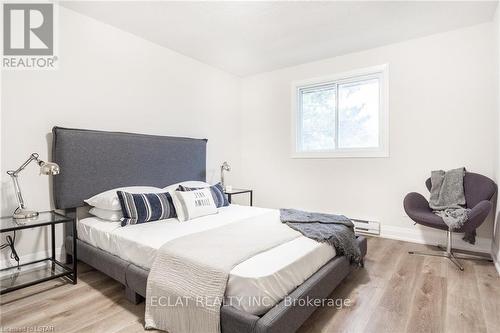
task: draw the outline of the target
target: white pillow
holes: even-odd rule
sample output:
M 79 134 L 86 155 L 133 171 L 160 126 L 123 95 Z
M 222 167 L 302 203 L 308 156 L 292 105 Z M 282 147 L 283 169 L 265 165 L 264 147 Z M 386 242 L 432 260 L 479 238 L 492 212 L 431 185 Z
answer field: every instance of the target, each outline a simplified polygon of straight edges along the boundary
M 164 192 L 164 190 L 160 188 L 147 186 L 133 186 L 131 187 L 124 187 L 112 189 L 98 194 L 88 199 L 84 200 L 88 205 L 96 207 L 101 209 L 110 210 L 121 210 L 121 208 L 118 197 L 116 191 L 123 191 L 131 193 L 157 193 Z
M 103 209 L 95 207 L 92 207 L 89 211 L 89 213 L 95 216 L 104 220 L 116 222 L 116 221 L 120 221 L 123 216 L 123 214 L 121 210 L 111 210 Z
M 172 184 L 163 188 L 164 191 L 169 191 L 172 195 L 174 191 L 176 191 L 180 184 L 181 185 L 186 187 L 199 188 L 210 187 L 210 184 L 207 183 L 202 181 L 183 181 L 185 182 L 181 182 L 173 184 Z
M 199 217 L 218 213 L 218 211 L 211 193 L 209 189 L 205 188 L 203 189 L 188 191 L 174 191 L 173 201 L 179 221 L 187 221 Z

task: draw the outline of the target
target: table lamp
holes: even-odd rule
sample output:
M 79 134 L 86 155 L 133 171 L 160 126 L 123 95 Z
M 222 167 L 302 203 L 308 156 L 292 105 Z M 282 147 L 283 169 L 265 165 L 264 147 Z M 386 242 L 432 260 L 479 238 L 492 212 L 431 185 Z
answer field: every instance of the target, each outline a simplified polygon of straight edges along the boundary
M 230 165 L 225 161 L 221 166 L 221 183 L 223 190 L 227 189 L 225 187 L 224 175 L 224 171 L 228 171 L 228 173 L 231 169 Z
M 40 167 L 40 174 L 56 176 L 60 173 L 60 167 L 56 163 L 48 162 L 43 161 L 39 159 L 39 153 L 32 153 L 28 159 L 16 170 L 7 171 L 7 173 L 11 178 L 13 182 L 17 200 L 18 206 L 13 214 L 13 219 L 21 219 L 32 218 L 38 216 L 39 212 L 26 209 L 18 181 L 18 176 L 21 171 L 33 161 L 36 161 Z

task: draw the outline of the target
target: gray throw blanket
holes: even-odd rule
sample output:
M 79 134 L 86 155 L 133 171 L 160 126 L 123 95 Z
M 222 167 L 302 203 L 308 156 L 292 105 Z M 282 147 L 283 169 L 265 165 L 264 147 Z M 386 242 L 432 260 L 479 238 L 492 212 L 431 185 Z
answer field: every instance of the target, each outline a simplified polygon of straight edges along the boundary
M 339 255 L 345 255 L 351 263 L 361 264 L 361 252 L 354 233 L 354 225 L 350 219 L 342 215 L 338 215 L 319 213 L 308 212 L 292 209 L 280 209 L 280 218 L 282 223 L 286 223 L 291 228 L 300 232 L 305 236 L 320 242 L 325 242 L 333 246 Z
M 465 173 L 465 168 L 458 168 L 449 171 L 437 170 L 431 172 L 431 191 L 429 205 L 436 215 L 440 216 L 447 225 L 452 230 L 461 228 L 468 218 L 468 214 L 470 210 L 463 207 L 466 203 L 464 192 L 463 181 Z M 466 235 L 463 239 L 467 239 L 474 235 Z

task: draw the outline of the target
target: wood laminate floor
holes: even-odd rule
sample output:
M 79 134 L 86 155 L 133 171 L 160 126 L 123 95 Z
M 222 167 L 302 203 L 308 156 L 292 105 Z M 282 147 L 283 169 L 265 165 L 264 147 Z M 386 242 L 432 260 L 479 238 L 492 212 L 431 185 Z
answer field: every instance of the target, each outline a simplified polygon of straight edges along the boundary
M 500 279 L 492 263 L 464 261 L 465 271 L 460 273 L 448 260 L 442 258 L 408 255 L 407 250 L 423 250 L 432 248 L 421 245 L 386 239 L 370 238 L 368 242 L 368 252 L 364 269 L 354 271 L 333 293 L 330 298 L 349 299 L 350 306 L 339 309 L 332 307 L 320 307 L 300 329 L 300 333 L 326 332 L 500 332 Z M 130 332 L 144 332 L 143 326 L 144 304 L 133 305 L 126 300 L 123 287 L 118 283 L 86 265 L 81 263 L 78 284 L 74 285 L 55 280 L 6 294 L 0 298 L 0 332 L 23 328 L 52 332 L 99 332 L 107 333 Z

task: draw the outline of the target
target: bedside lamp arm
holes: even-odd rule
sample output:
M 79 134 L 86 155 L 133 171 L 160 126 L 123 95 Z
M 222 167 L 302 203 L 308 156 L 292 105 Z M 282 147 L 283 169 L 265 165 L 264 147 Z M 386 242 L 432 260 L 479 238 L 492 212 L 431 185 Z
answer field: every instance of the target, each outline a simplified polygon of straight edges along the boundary
M 17 177 L 18 174 L 23 170 L 33 161 L 37 161 L 37 163 L 40 163 L 39 154 L 35 153 L 32 153 L 29 157 L 17 170 L 13 170 L 7 171 L 7 175 L 8 174 L 12 177 Z
M 221 166 L 221 185 L 223 188 L 224 190 L 225 188 L 225 183 L 224 172 L 224 168 L 225 167 Z
M 11 178 L 13 182 L 14 188 L 16 195 L 16 200 L 17 198 L 18 205 L 21 209 L 25 209 L 26 208 L 24 202 L 19 184 L 17 174 L 16 176 L 12 175 L 11 174 Z
M 224 171 L 230 171 L 231 169 L 230 165 L 225 161 L 221 166 L 220 168 L 221 172 L 221 183 L 223 190 L 225 190 L 225 186 Z
M 18 180 L 18 174 L 23 170 L 33 161 L 37 161 L 38 163 L 40 162 L 38 153 L 32 153 L 28 159 L 16 170 L 11 170 L 7 171 L 7 174 L 10 175 L 13 182 L 14 187 L 18 204 L 18 205 L 21 209 L 25 209 L 25 206 L 21 191 Z

